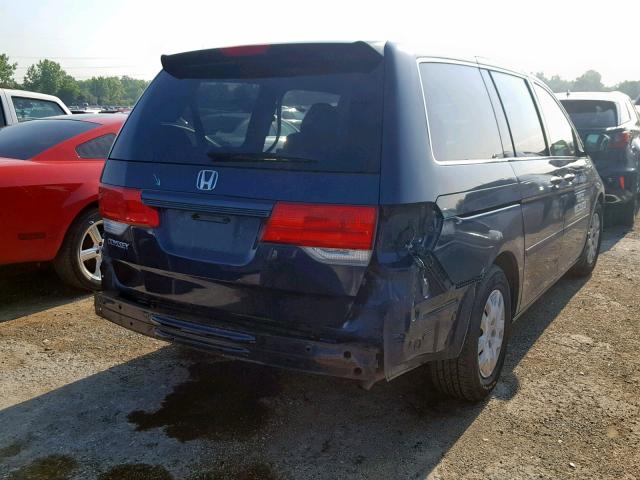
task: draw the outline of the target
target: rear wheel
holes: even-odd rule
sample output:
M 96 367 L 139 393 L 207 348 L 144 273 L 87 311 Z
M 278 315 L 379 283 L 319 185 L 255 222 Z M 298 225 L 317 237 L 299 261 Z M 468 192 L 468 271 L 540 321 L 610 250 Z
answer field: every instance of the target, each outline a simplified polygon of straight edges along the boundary
M 98 290 L 101 286 L 101 277 L 100 268 L 102 257 L 103 223 L 97 208 L 92 208 L 79 216 L 74 222 L 67 233 L 62 246 L 54 262 L 56 271 L 63 281 L 78 288 L 93 290 Z
M 569 273 L 573 276 L 580 277 L 589 275 L 595 267 L 599 254 L 601 242 L 603 224 L 602 205 L 598 203 L 593 212 L 590 222 L 584 247 L 580 257 L 577 262 L 572 268 Z
M 478 288 L 472 311 L 468 332 L 460 356 L 456 359 L 437 361 L 429 365 L 433 383 L 438 390 L 447 395 L 469 401 L 478 401 L 488 396 L 497 383 L 503 366 L 512 319 L 510 286 L 502 269 L 493 265 Z

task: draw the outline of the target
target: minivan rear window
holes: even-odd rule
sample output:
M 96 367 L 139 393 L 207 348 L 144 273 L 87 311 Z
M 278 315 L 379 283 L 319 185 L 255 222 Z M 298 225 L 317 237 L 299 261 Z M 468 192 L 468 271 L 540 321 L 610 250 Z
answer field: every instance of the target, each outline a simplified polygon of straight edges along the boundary
M 604 128 L 614 127 L 618 125 L 618 116 L 616 103 L 611 101 L 583 100 L 560 100 L 577 129 Z
M 96 128 L 99 124 L 79 120 L 53 119 L 51 120 L 35 120 L 10 126 L 0 129 L 0 157 L 27 160 L 62 142 L 80 134 Z
M 325 64 L 305 65 L 304 60 L 294 69 L 280 69 L 276 58 L 269 69 L 261 62 L 259 71 L 254 71 L 251 63 L 237 57 L 233 66 L 234 79 L 216 67 L 190 75 L 189 68 L 175 76 L 164 70 L 157 76 L 134 109 L 117 139 L 110 156 L 114 160 L 215 165 L 239 167 L 315 171 L 356 172 L 379 172 L 382 120 L 383 66 L 381 61 L 372 66 L 369 61 L 360 69 L 351 65 L 343 71 L 331 65 L 332 60 L 328 57 Z

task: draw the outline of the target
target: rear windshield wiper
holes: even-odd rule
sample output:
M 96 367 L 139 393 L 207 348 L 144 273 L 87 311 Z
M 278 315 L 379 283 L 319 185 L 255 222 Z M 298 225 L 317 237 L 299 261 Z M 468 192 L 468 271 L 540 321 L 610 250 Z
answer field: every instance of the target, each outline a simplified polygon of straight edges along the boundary
M 217 162 L 244 162 L 287 163 L 317 163 L 317 160 L 305 158 L 270 154 L 266 153 L 241 153 L 221 152 L 211 151 L 206 153 L 211 159 Z

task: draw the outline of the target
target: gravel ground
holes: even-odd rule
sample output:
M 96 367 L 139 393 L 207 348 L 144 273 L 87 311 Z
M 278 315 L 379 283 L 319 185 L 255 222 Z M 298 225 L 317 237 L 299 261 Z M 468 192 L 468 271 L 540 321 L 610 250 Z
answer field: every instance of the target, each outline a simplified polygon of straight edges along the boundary
M 48 268 L 30 271 L 0 270 L 0 479 L 196 480 L 215 479 L 267 480 L 308 478 L 515 479 L 544 478 L 640 479 L 640 228 L 634 231 L 610 230 L 605 235 L 601 260 L 590 280 L 563 279 L 539 300 L 515 326 L 502 379 L 489 401 L 473 406 L 433 395 L 420 370 L 367 392 L 351 382 L 229 362 L 133 334 L 93 315 L 91 298 L 60 286 Z

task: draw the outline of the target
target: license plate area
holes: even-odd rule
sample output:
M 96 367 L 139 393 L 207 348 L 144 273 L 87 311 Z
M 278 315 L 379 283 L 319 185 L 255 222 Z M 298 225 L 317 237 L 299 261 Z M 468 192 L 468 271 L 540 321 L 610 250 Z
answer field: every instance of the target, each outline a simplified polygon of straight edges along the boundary
M 157 238 L 161 247 L 165 252 L 179 257 L 219 264 L 234 265 L 245 265 L 253 258 L 257 244 L 257 239 L 262 219 L 257 217 L 220 213 L 196 212 L 187 210 L 165 209 L 161 215 L 161 224 L 157 231 Z

